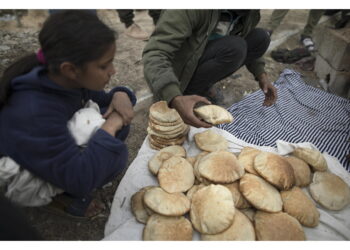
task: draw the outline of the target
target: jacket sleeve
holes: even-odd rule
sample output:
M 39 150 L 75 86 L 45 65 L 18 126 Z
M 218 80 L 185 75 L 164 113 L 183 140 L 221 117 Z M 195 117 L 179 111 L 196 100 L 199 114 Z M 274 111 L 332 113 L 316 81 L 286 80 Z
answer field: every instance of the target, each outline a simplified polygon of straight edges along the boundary
M 114 93 L 119 92 L 119 91 L 124 92 L 128 95 L 131 102 L 133 106 L 135 105 L 137 100 L 135 95 L 129 88 L 122 86 L 117 86 L 119 87 L 114 87 L 112 90 L 107 93 L 104 91 L 88 91 L 87 94 L 87 99 L 90 99 L 98 104 L 101 108 L 109 106 L 109 105 L 112 100 Z
M 261 56 L 260 58 L 253 60 L 251 63 L 247 64 L 246 65 L 247 69 L 253 74 L 256 80 L 257 80 L 258 76 L 265 72 L 265 61 Z
M 94 189 L 103 185 L 126 167 L 128 155 L 127 146 L 120 140 L 110 135 L 102 129 L 97 130 L 84 149 L 77 146 L 67 127 L 67 121 L 62 108 L 52 107 L 47 108 L 52 111 L 48 114 L 36 114 L 29 124 L 13 126 L 8 131 L 5 142 L 8 146 L 8 155 L 18 163 L 22 167 L 28 170 L 37 176 L 78 197 L 82 197 L 88 194 Z
M 196 11 L 190 10 L 167 10 L 162 12 L 162 14 L 157 24 L 156 28 L 149 41 L 146 45 L 143 52 L 144 76 L 152 91 L 162 99 L 168 102 L 174 97 L 178 95 L 182 95 L 179 85 L 180 85 L 179 81 L 173 70 L 172 65 L 176 52 L 179 50 L 186 39 L 191 36 L 192 31 L 196 24 L 193 20 L 195 20 Z

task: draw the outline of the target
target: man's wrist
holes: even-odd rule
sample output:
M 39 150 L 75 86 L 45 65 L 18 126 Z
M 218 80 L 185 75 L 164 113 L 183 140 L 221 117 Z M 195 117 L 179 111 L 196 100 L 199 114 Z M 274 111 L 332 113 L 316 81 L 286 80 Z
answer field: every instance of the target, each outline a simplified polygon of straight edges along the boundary
M 174 105 L 178 99 L 179 99 L 180 95 L 178 95 L 174 97 L 170 100 L 169 105 L 170 108 L 174 108 Z

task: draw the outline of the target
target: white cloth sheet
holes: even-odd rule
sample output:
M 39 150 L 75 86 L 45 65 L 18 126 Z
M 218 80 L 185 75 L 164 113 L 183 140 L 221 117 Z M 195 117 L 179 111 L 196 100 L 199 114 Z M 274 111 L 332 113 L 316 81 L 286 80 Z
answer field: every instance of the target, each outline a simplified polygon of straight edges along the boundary
M 147 166 L 148 162 L 157 151 L 150 148 L 147 137 L 144 141 L 138 154 L 129 167 L 125 175 L 121 181 L 115 194 L 111 209 L 111 213 L 105 227 L 105 236 L 104 240 L 142 240 L 142 234 L 144 225 L 136 221 L 131 211 L 130 199 L 132 195 L 143 187 L 151 185 L 159 185 L 156 177 L 152 175 Z M 340 211 L 331 211 L 321 207 L 320 205 L 315 204 L 320 212 L 320 222 L 318 226 L 314 228 L 310 228 L 304 227 L 307 239 L 308 240 L 350 240 L 350 205 Z M 284 155 L 288 154 L 296 147 L 300 146 L 312 148 L 317 148 L 310 143 L 302 143 L 294 144 L 283 141 L 276 141 L 277 148 L 267 147 L 261 147 L 250 144 L 238 139 L 234 136 L 226 131 L 213 127 L 214 132 L 221 134 L 229 141 L 229 151 L 236 153 L 240 152 L 244 146 L 251 146 L 266 151 Z M 336 158 L 324 153 L 326 159 L 331 172 L 340 176 L 350 186 L 350 175 L 342 166 Z M 183 146 L 186 150 L 188 156 L 194 156 L 201 152 L 196 146 L 193 138 L 194 134 L 204 131 L 204 128 L 199 129 L 191 127 L 188 138 Z M 200 240 L 199 233 L 195 232 L 193 236 L 193 240 Z M 303 190 L 309 195 L 307 187 Z

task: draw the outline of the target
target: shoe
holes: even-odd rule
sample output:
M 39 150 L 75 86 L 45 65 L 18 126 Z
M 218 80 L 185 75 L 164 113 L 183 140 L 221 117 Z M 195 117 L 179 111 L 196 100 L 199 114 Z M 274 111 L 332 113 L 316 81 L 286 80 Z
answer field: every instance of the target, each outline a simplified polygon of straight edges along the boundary
M 300 41 L 303 46 L 308 49 L 309 52 L 312 52 L 316 50 L 315 47 L 315 45 L 312 39 L 310 38 L 312 37 L 301 37 L 301 40 Z
M 266 31 L 269 37 L 271 38 L 273 32 L 274 31 L 270 29 L 266 29 Z
M 86 198 L 74 198 L 67 193 L 63 193 L 54 197 L 51 203 L 46 206 L 40 208 L 48 212 L 65 217 L 82 220 L 90 220 L 95 218 L 99 216 L 104 210 L 105 212 L 106 207 L 103 202 L 97 199 L 93 199 L 90 195 Z
M 130 37 L 139 40 L 148 40 L 150 35 L 143 30 L 136 24 L 134 23 L 128 27 L 125 31 L 125 34 Z
M 222 105 L 223 105 L 224 100 L 224 96 L 222 90 L 220 88 L 212 86 L 205 94 L 204 97 L 206 97 L 212 104 L 221 106 Z

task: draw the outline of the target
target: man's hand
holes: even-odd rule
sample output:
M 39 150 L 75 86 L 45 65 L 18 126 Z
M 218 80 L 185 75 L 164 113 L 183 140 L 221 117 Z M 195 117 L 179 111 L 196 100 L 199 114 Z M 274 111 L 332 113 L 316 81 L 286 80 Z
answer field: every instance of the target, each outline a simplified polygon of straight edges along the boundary
M 197 103 L 202 102 L 206 104 L 211 104 L 211 102 L 209 101 L 204 97 L 196 95 L 190 95 L 188 96 L 178 96 L 174 97 L 170 103 L 170 107 L 176 109 L 179 114 L 185 123 L 192 126 L 199 128 L 200 127 L 208 128 L 212 127 L 212 125 L 201 120 L 196 116 L 195 115 L 193 111 L 194 108 Z
M 110 114 L 114 111 L 115 111 L 120 114 L 123 120 L 123 125 L 125 126 L 130 124 L 134 116 L 134 112 L 132 104 L 128 96 L 125 92 L 119 91 L 114 93 L 113 98 L 107 110 L 103 116 L 105 118 L 109 117 Z
M 266 73 L 262 73 L 258 78 L 260 88 L 261 88 L 265 95 L 265 99 L 263 103 L 263 106 L 270 106 L 274 104 L 276 102 L 277 98 L 277 90 L 269 80 Z

